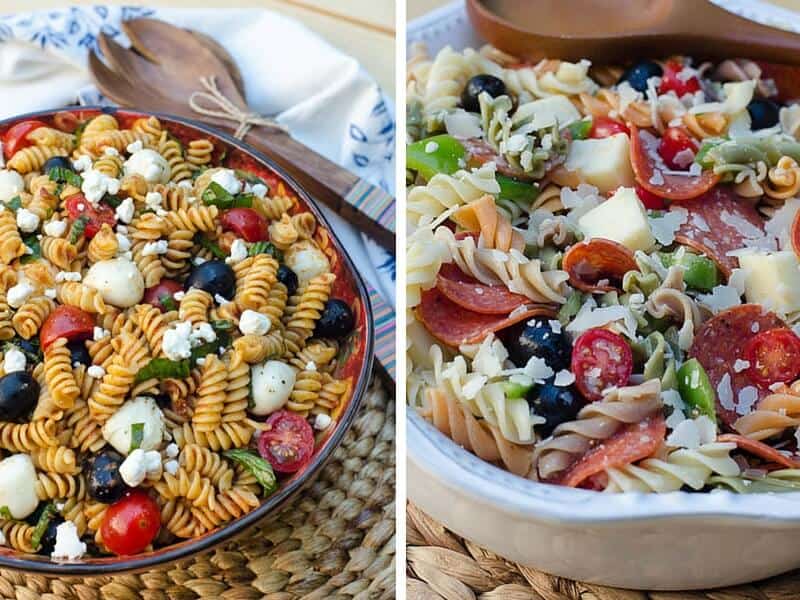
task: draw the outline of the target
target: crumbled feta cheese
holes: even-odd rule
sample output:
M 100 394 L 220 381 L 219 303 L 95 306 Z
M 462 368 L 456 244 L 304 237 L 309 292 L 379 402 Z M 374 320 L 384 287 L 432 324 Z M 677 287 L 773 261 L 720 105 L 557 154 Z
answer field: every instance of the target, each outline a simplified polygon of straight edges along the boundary
M 160 154 L 154 150 L 148 149 L 142 149 L 133 152 L 129 159 L 124 163 L 124 171 L 125 175 L 130 175 L 137 174 L 143 177 L 149 183 L 168 183 L 171 173 L 171 169 L 166 159 Z
M 164 462 L 164 470 L 168 472 L 171 475 L 175 475 L 179 468 L 179 463 L 175 459 Z
M 119 204 L 115 210 L 115 214 L 117 219 L 127 224 L 131 222 L 133 218 L 135 210 L 134 203 L 131 198 L 127 198 Z
M 246 309 L 241 315 L 239 321 L 239 328 L 242 333 L 245 334 L 265 335 L 270 329 L 271 325 L 270 319 L 265 315 L 250 309 Z
M 56 526 L 56 540 L 54 548 L 51 554 L 51 558 L 58 559 L 74 560 L 80 558 L 86 553 L 87 547 L 85 543 L 81 541 L 75 523 L 71 521 L 66 521 Z
M 167 358 L 175 361 L 191 357 L 191 345 L 190 336 L 192 332 L 192 324 L 189 322 L 179 322 L 175 327 L 164 332 L 162 343 L 162 349 Z
M 331 425 L 332 421 L 331 417 L 326 414 L 318 414 L 315 418 L 313 426 L 315 430 L 321 431 L 325 430 Z
M 101 327 L 95 326 L 93 329 L 93 341 L 98 341 L 105 337 L 110 335 L 109 331 Z
M 57 296 L 57 290 L 54 288 L 46 288 L 44 291 L 44 295 L 49 298 L 54 300 Z
M 57 282 L 71 281 L 74 282 L 80 281 L 82 277 L 81 273 L 76 271 L 60 271 L 56 273 L 55 280 Z
M 218 184 L 229 193 L 233 195 L 239 194 L 242 190 L 242 184 L 236 176 L 235 172 L 230 169 L 222 169 L 213 174 L 210 181 Z
M 552 331 L 556 334 L 560 334 L 562 329 L 562 326 L 560 321 L 556 320 L 549 320 L 548 323 Z
M 174 299 L 179 302 L 184 298 L 186 293 L 182 290 L 181 290 L 174 292 L 173 297 Z
M 166 447 L 165 452 L 166 456 L 170 458 L 176 458 L 179 454 L 179 448 L 176 443 L 171 443 Z
M 231 264 L 235 264 L 247 258 L 248 254 L 248 250 L 246 245 L 243 240 L 237 238 L 233 242 L 231 246 L 230 256 L 226 258 L 226 263 Z
M 91 365 L 87 370 L 87 374 L 91 377 L 98 379 L 102 378 L 105 375 L 105 371 L 103 367 L 99 365 Z
M 193 346 L 199 346 L 206 342 L 212 342 L 216 340 L 217 336 L 210 324 L 205 322 L 197 325 L 190 333 L 190 341 Z
M 120 466 L 119 471 L 122 478 L 130 487 L 135 487 L 139 485 L 149 476 L 158 476 L 162 471 L 161 455 L 158 451 L 154 450 L 145 451 L 139 448 L 132 451 Z
M 131 250 L 131 243 L 128 237 L 122 233 L 118 232 L 115 235 L 117 240 L 119 252 L 123 253 Z
M 36 231 L 40 222 L 39 216 L 25 208 L 20 208 L 16 214 L 16 222 L 19 229 L 24 232 L 29 233 Z
M 83 173 L 83 181 L 81 189 L 87 200 L 93 205 L 97 205 L 106 194 L 115 194 L 119 192 L 120 184 L 119 180 L 108 176 L 101 172 L 93 169 L 89 169 Z
M 25 354 L 12 345 L 5 353 L 4 358 L 4 371 L 7 373 L 18 371 L 24 371 L 26 366 L 26 359 Z
M 104 155 L 108 157 L 118 157 L 119 153 L 117 149 L 113 147 L 106 147 L 104 150 Z
M 145 204 L 148 209 L 155 211 L 162 208 L 163 196 L 158 192 L 148 192 L 145 197 Z
M 196 359 L 196 364 L 200 366 L 204 366 L 206 362 L 206 358 L 205 357 L 201 357 Z
M 77 172 L 82 172 L 90 170 L 92 167 L 92 159 L 87 155 L 81 155 L 78 159 L 72 161 L 73 167 Z
M 48 222 L 44 225 L 43 230 L 46 235 L 53 237 L 61 237 L 65 233 L 67 226 L 66 220 L 59 220 L 55 219 Z
M 304 369 L 307 371 L 311 371 L 313 372 L 317 370 L 316 362 L 312 361 L 308 361 L 305 366 Z
M 24 280 L 19 283 L 11 287 L 7 292 L 7 301 L 10 306 L 14 308 L 20 308 L 34 291 L 34 289 L 28 281 Z
M 264 199 L 268 191 L 268 187 L 263 184 L 257 183 L 250 188 L 250 192 L 260 199 Z
M 560 387 L 565 387 L 570 385 L 575 382 L 575 375 L 570 371 L 566 369 L 563 369 L 557 373 L 554 380 L 554 385 Z
M 136 140 L 131 143 L 126 147 L 126 151 L 130 154 L 133 154 L 142 150 L 143 150 L 143 142 L 140 140 Z
M 193 259 L 193 263 L 198 266 L 201 265 L 206 262 L 206 259 L 202 257 L 198 256 Z
M 219 294 L 214 294 L 214 299 L 216 303 L 220 305 L 226 304 L 231 301 Z
M 144 256 L 166 254 L 168 251 L 168 240 L 156 240 L 158 241 L 147 242 L 143 247 L 141 255 Z

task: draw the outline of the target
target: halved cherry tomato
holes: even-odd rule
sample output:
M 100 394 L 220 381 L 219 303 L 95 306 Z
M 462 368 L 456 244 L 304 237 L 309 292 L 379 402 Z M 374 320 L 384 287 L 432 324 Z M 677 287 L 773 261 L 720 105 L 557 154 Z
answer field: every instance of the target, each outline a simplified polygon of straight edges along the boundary
M 631 134 L 629 128 L 623 123 L 617 120 L 607 117 L 593 117 L 592 125 L 588 137 L 597 139 L 609 137 L 619 133 Z
M 697 143 L 691 137 L 686 130 L 680 127 L 671 127 L 666 129 L 659 143 L 658 149 L 658 153 L 670 170 L 686 170 L 691 163 L 694 155 L 699 149 Z M 687 151 L 692 155 L 689 161 Z M 676 160 L 676 157 L 681 153 L 681 158 Z
M 750 364 L 747 370 L 748 377 L 756 384 L 766 387 L 778 382 L 787 383 L 795 380 L 800 374 L 800 339 L 794 332 L 787 328 L 779 328 L 762 332 L 756 335 L 747 342 L 743 351 L 743 356 Z
M 221 223 L 224 229 L 233 231 L 240 237 L 249 242 L 263 241 L 268 239 L 268 228 L 267 221 L 257 212 L 253 209 L 249 208 L 234 208 L 224 212 L 221 218 Z
M 311 426 L 301 415 L 284 410 L 271 414 L 266 423 L 269 428 L 261 432 L 258 441 L 259 454 L 268 461 L 276 471 L 284 473 L 292 473 L 297 471 L 310 461 L 314 448 L 314 435 Z
M 164 312 L 168 310 L 169 300 L 176 303 L 173 297 L 176 292 L 183 291 L 183 284 L 173 280 L 164 278 L 156 285 L 145 290 L 143 302 L 154 306 Z
M 48 316 L 41 328 L 39 338 L 42 349 L 46 349 L 52 342 L 61 337 L 65 338 L 69 341 L 78 341 L 92 338 L 95 322 L 90 314 L 76 307 L 68 305 L 59 305 Z
M 4 155 L 7 160 L 11 158 L 16 152 L 33 144 L 27 139 L 27 135 L 36 129 L 48 126 L 44 122 L 36 120 L 29 120 L 20 122 L 9 129 L 3 136 L 3 147 Z
M 103 224 L 108 224 L 113 227 L 116 223 L 115 212 L 110 206 L 103 204 L 96 207 L 89 203 L 81 192 L 70 197 L 65 200 L 65 206 L 68 212 L 70 218 L 74 220 L 82 216 L 88 217 L 84 232 L 85 239 L 91 239 L 99 231 Z
M 700 82 L 696 76 L 692 76 L 686 79 L 678 75 L 683 71 L 684 67 L 682 64 L 676 61 L 668 61 L 664 68 L 662 78 L 658 90 L 658 94 L 665 94 L 673 90 L 679 98 L 688 93 L 694 93 L 701 89 Z
M 161 517 L 158 505 L 143 489 L 132 489 L 120 500 L 111 505 L 107 510 L 101 525 L 100 530 L 104 544 L 113 552 L 118 555 L 129 555 L 136 554 L 144 550 L 153 540 L 157 535 L 161 522 Z
M 621 336 L 605 329 L 596 328 L 587 330 L 574 343 L 571 362 L 571 370 L 575 376 L 575 384 L 584 397 L 591 401 L 601 400 L 603 390 L 616 386 L 623 386 L 627 384 L 632 373 L 633 361 L 631 348 Z
M 667 208 L 667 204 L 663 198 L 645 189 L 637 182 L 634 187 L 637 195 L 647 209 L 656 210 L 662 210 Z

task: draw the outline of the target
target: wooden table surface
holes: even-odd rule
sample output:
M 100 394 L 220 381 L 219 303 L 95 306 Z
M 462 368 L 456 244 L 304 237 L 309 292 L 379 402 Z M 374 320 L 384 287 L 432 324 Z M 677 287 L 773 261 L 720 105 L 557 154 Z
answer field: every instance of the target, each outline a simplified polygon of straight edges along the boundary
M 395 87 L 395 0 L 145 0 L 95 0 L 84 4 L 144 4 L 185 8 L 230 8 L 234 7 L 251 8 L 257 7 L 271 9 L 296 18 L 336 46 L 357 59 L 379 83 L 389 97 L 394 97 Z M 18 0 L 0 0 L 0 13 L 60 7 L 72 3 L 65 0 L 27 0 L 24 4 Z

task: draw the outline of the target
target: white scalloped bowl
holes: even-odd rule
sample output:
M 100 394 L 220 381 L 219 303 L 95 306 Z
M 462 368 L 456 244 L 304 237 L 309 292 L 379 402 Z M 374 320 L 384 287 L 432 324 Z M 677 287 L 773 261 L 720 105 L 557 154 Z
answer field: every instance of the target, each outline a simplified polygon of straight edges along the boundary
M 567 488 L 526 480 L 496 467 L 465 451 L 410 409 L 407 417 L 408 499 L 456 533 L 512 561 L 567 578 L 619 587 L 654 590 L 683 590 L 718 587 L 754 581 L 800 567 L 800 493 L 738 495 L 725 491 L 703 494 L 676 492 L 665 494 L 612 494 Z

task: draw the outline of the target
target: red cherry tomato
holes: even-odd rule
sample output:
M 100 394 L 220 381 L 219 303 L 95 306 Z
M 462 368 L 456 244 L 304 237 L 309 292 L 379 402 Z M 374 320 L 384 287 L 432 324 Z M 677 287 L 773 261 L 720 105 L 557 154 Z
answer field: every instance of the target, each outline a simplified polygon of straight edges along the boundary
M 249 208 L 234 208 L 224 212 L 221 218 L 221 223 L 224 229 L 232 231 L 245 240 L 249 242 L 263 241 L 268 239 L 268 228 L 267 221 L 257 212 L 253 209 Z
M 661 82 L 658 89 L 658 94 L 665 94 L 673 90 L 679 98 L 688 93 L 694 93 L 701 89 L 700 82 L 696 76 L 692 76 L 686 79 L 679 75 L 685 67 L 680 63 L 676 61 L 668 61 L 665 66 Z
M 41 328 L 39 336 L 42 349 L 46 349 L 52 342 L 61 337 L 65 338 L 69 341 L 77 341 L 92 338 L 95 322 L 90 314 L 76 307 L 68 305 L 59 305 L 48 316 Z
M 678 127 L 670 127 L 664 133 L 660 141 L 657 149 L 658 153 L 664 161 L 668 168 L 672 170 L 687 170 L 689 165 L 692 162 L 694 154 L 699 150 L 697 143 L 693 140 L 685 129 Z M 681 152 L 690 151 L 692 155 L 691 160 L 684 158 L 684 154 L 676 160 L 676 158 Z
M 593 118 L 592 125 L 588 137 L 597 139 L 609 137 L 619 133 L 630 134 L 629 128 L 623 123 L 617 120 L 602 116 Z
M 158 284 L 145 290 L 143 302 L 150 304 L 158 308 L 163 312 L 169 310 L 168 305 L 170 304 L 169 299 L 174 303 L 173 295 L 177 292 L 183 290 L 183 285 L 176 281 L 164 278 Z
M 27 138 L 28 134 L 39 128 L 48 126 L 44 122 L 36 120 L 29 120 L 20 122 L 9 129 L 3 136 L 3 148 L 5 157 L 8 161 L 18 151 L 33 144 Z
M 662 210 L 668 207 L 664 199 L 642 187 L 639 183 L 635 183 L 635 190 L 637 195 L 647 209 L 656 210 Z
M 283 410 L 271 414 L 266 423 L 269 428 L 261 433 L 257 443 L 260 455 L 268 461 L 276 471 L 284 473 L 292 473 L 297 471 L 309 462 L 314 450 L 314 435 L 311 426 L 301 415 Z
M 747 372 L 748 377 L 755 383 L 765 387 L 778 382 L 787 383 L 795 380 L 800 374 L 800 338 L 788 328 L 780 328 L 758 333 L 746 343 L 743 353 L 744 359 L 750 363 Z
M 111 505 L 107 510 L 100 529 L 104 544 L 113 552 L 118 555 L 129 555 L 136 554 L 144 550 L 155 538 L 161 525 L 161 517 L 158 505 L 143 489 L 132 489 L 120 500 Z
M 631 348 L 621 336 L 605 329 L 596 328 L 585 331 L 575 342 L 572 353 L 571 369 L 576 379 L 575 383 L 581 393 L 590 401 L 600 400 L 604 389 L 615 386 L 623 386 L 627 384 L 631 375 L 633 366 L 633 360 Z
M 83 235 L 88 239 L 92 239 L 100 229 L 103 224 L 108 224 L 113 227 L 116 223 L 115 212 L 110 206 L 103 204 L 96 207 L 89 203 L 81 192 L 70 197 L 65 200 L 65 206 L 72 221 L 83 216 L 88 218 Z

